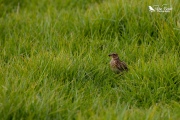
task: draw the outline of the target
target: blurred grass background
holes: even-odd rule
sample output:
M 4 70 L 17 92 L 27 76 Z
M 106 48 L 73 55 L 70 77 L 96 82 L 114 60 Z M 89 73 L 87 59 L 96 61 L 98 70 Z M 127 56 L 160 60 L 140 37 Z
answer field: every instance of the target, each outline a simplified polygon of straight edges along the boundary
M 108 119 L 136 119 L 140 120 L 163 119 L 180 119 L 180 55 L 180 28 L 179 24 L 180 18 L 180 4 L 179 0 L 158 0 L 141 1 L 133 0 L 65 0 L 56 0 L 52 1 L 48 0 L 31 1 L 25 0 L 1 0 L 0 3 L 0 90 L 0 118 L 5 119 Z M 128 64 L 130 71 L 122 76 L 113 73 L 109 68 L 109 63 L 110 59 L 107 55 L 112 52 L 117 52 L 122 60 Z M 149 12 L 148 6 L 158 5 L 167 4 L 174 9 L 168 13 Z

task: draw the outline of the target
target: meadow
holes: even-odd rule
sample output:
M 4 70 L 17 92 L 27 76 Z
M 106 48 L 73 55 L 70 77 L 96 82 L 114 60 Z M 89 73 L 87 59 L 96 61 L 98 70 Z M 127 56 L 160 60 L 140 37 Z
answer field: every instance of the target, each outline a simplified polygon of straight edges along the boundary
M 131 0 L 56 0 L 53 1 L 49 0 L 1 0 L 0 3 L 0 118 L 3 120 L 36 120 L 43 119 L 50 120 L 55 119 L 100 120 L 180 120 L 180 6 L 179 0 L 149 0 L 145 1 Z M 127 63 L 130 70 L 122 75 L 113 73 L 109 66 L 110 59 L 108 54 L 113 52 L 118 53 L 121 59 Z M 170 12 L 150 12 L 148 6 L 161 5 L 166 4 L 173 8 Z

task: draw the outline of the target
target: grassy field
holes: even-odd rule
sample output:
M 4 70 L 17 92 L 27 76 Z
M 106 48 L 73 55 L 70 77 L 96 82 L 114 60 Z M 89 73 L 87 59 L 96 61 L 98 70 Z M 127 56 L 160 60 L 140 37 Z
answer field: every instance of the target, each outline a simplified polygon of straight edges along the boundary
M 150 0 L 148 1 L 128 0 L 56 0 L 52 1 L 48 0 L 1 0 L 0 3 L 0 119 L 5 120 L 49 119 L 106 120 L 180 120 L 180 6 L 179 0 Z M 126 62 L 130 70 L 121 76 L 112 72 L 109 67 L 109 59 L 108 54 L 113 52 L 119 53 L 121 59 Z M 173 9 L 169 13 L 150 12 L 148 6 L 158 5 L 169 4 Z

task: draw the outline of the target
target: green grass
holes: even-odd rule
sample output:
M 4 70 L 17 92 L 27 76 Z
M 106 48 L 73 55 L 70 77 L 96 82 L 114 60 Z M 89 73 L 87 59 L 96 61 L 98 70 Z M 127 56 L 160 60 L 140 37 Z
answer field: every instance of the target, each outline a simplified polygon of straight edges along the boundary
M 175 0 L 171 1 L 167 0 L 156 1 L 151 0 L 147 1 L 129 0 L 67 0 L 56 0 L 52 1 L 46 0 L 19 0 L 12 1 L 8 0 L 1 0 L 0 3 L 0 118 L 5 120 L 14 119 L 71 119 L 85 120 L 90 119 L 105 120 L 120 119 L 141 120 L 178 120 L 180 117 L 180 27 L 178 23 L 180 20 L 180 4 L 179 0 Z M 110 58 L 107 55 L 112 52 L 117 52 L 122 60 L 126 62 L 130 70 L 121 76 L 113 73 L 109 67 Z M 168 13 L 149 12 L 148 6 L 158 5 L 171 4 L 173 10 Z

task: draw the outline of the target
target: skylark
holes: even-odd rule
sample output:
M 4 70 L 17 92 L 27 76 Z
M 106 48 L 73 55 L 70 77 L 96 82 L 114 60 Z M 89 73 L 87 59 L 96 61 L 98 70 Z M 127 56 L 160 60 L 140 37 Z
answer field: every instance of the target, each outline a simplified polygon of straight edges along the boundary
M 120 73 L 124 71 L 128 71 L 127 64 L 126 66 L 125 62 L 121 61 L 118 56 L 118 54 L 114 53 L 110 54 L 109 53 L 109 57 L 111 57 L 112 58 L 110 62 L 111 69 L 116 73 Z

